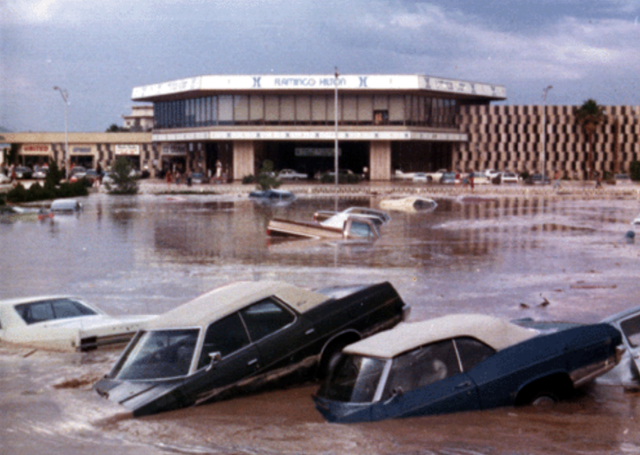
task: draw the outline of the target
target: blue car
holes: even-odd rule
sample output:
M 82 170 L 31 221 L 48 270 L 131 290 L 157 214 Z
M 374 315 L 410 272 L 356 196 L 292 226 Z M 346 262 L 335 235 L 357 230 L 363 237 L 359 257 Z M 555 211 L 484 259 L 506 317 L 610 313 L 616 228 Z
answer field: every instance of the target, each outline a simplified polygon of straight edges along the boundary
M 314 398 L 317 408 L 329 422 L 358 422 L 486 409 L 502 406 L 554 402 L 570 395 L 575 388 L 614 368 L 624 352 L 620 332 L 609 324 L 567 325 L 555 330 L 542 330 L 525 327 L 493 317 L 481 315 L 453 315 L 416 323 L 405 323 L 346 347 Z

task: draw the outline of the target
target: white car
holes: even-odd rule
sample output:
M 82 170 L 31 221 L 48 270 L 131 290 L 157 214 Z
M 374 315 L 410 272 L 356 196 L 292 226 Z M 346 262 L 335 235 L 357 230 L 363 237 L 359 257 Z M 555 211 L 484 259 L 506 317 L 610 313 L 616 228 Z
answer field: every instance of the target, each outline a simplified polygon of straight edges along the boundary
M 282 180 L 304 180 L 308 179 L 308 174 L 302 173 L 300 173 L 294 170 L 290 169 L 282 169 L 278 174 L 277 179 Z
M 0 340 L 41 349 L 54 350 L 69 350 L 82 351 L 94 349 L 100 346 L 127 343 L 138 330 L 146 327 L 147 323 L 157 317 L 153 315 L 141 315 L 112 317 L 80 300 L 70 296 L 45 296 L 41 297 L 21 298 L 0 301 Z
M 492 179 L 501 175 L 501 172 L 495 169 L 489 169 L 484 172 L 484 174 L 490 179 Z
M 501 175 L 501 183 L 518 183 L 520 182 L 520 178 L 518 174 L 517 173 L 509 172 L 503 172 Z
M 11 179 L 7 176 L 4 174 L 0 172 L 0 184 L 7 184 L 11 183 Z

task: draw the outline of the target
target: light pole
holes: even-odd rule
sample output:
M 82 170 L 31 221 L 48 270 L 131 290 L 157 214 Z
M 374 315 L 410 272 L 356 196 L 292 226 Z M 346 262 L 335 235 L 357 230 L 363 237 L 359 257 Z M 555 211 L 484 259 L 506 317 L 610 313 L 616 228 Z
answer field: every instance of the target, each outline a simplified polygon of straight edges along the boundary
M 335 137 L 334 162 L 335 182 L 336 188 L 339 183 L 338 169 L 339 165 L 339 156 L 338 133 L 338 87 L 339 75 L 337 67 L 335 67 L 334 99 L 334 133 Z
M 543 105 L 542 128 L 542 183 L 544 186 L 545 180 L 546 155 L 546 99 L 548 91 L 554 87 L 550 85 L 543 89 L 542 100 L 543 98 Z
M 68 148 L 68 93 L 66 89 L 63 89 L 57 86 L 54 86 L 53 90 L 58 90 L 62 97 L 65 104 L 65 108 L 64 112 L 65 116 L 65 146 L 64 151 L 63 158 L 65 173 L 65 180 L 68 176 L 69 168 L 68 161 L 68 155 L 69 157 Z

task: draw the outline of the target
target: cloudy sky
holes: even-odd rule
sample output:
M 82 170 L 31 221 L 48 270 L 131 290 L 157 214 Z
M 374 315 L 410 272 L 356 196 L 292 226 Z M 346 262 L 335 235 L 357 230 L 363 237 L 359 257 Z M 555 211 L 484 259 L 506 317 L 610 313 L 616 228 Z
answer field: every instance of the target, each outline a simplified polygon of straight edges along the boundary
M 589 97 L 604 105 L 640 104 L 640 0 L 196 0 L 0 0 L 0 126 L 15 131 L 62 131 L 64 127 L 64 106 L 60 93 L 53 90 L 54 85 L 67 89 L 69 96 L 69 131 L 103 131 L 113 123 L 122 124 L 122 115 L 130 112 L 132 87 L 206 74 L 332 74 L 336 65 L 342 74 L 422 74 L 505 85 L 509 104 L 540 104 L 543 87 L 554 85 L 547 98 L 549 104 L 580 104 Z

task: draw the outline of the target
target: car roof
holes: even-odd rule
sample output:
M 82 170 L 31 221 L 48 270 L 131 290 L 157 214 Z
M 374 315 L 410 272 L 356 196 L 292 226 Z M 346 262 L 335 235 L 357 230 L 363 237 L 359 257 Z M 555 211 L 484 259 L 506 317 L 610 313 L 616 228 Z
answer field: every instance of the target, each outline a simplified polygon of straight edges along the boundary
M 244 281 L 230 284 L 213 290 L 161 315 L 148 326 L 149 330 L 183 327 L 203 327 L 214 321 L 231 314 L 248 305 L 269 297 L 274 296 L 286 303 L 299 312 L 303 313 L 330 299 L 324 295 L 279 281 Z
M 447 339 L 462 337 L 475 337 L 498 351 L 531 338 L 539 334 L 537 330 L 525 328 L 495 317 L 476 314 L 456 314 L 419 322 L 398 324 L 394 329 L 385 331 L 348 346 L 344 349 L 345 353 L 388 359 L 426 344 Z

